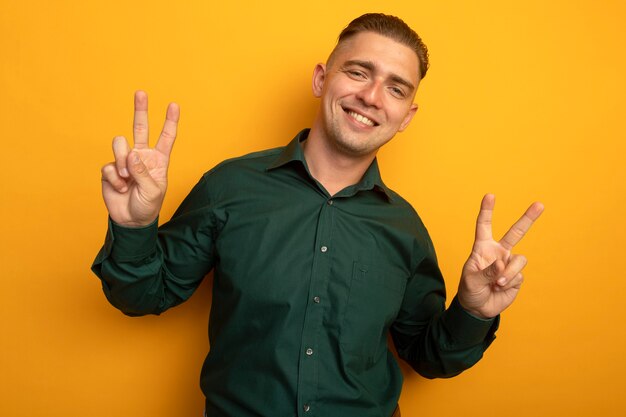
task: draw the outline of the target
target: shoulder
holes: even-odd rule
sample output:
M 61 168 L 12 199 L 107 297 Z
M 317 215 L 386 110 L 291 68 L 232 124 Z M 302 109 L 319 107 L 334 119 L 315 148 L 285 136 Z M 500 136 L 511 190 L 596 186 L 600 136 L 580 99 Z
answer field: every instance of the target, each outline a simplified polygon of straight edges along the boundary
M 285 147 L 277 147 L 275 148 L 254 152 L 241 156 L 227 159 L 223 161 L 204 174 L 205 177 L 220 175 L 227 173 L 231 174 L 241 170 L 248 171 L 253 170 L 265 171 L 275 158 L 282 153 Z
M 198 185 L 202 192 L 207 194 L 207 198 L 213 202 L 213 203 L 236 196 L 255 194 L 260 185 L 265 183 L 267 174 L 267 169 L 281 153 L 285 147 L 278 147 L 270 149 L 254 152 L 237 157 L 227 159 L 221 162 L 211 169 L 203 174 Z
M 424 223 L 416 210 L 411 203 L 399 194 L 390 188 L 386 187 L 385 191 L 389 197 L 389 201 L 392 206 L 396 212 L 396 214 L 401 216 L 415 227 L 421 229 L 425 229 Z
M 389 201 L 393 208 L 394 214 L 397 218 L 402 219 L 402 223 L 407 225 L 407 230 L 412 234 L 414 239 L 418 246 L 425 248 L 429 251 L 434 251 L 433 245 L 429 234 L 427 228 L 421 218 L 417 211 L 412 204 L 399 194 L 386 186 L 386 192 L 390 198 Z
M 208 171 L 203 174 L 202 181 L 211 186 L 227 187 L 236 184 L 240 184 L 249 180 L 251 176 L 256 177 L 265 173 L 270 165 L 283 151 L 284 147 L 274 148 L 250 153 L 242 156 L 226 159 Z

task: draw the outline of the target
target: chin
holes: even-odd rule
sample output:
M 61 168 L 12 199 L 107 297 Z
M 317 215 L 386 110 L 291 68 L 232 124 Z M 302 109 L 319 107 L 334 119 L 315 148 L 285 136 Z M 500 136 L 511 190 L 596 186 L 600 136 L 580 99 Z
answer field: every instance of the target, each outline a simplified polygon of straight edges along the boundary
M 349 139 L 339 140 L 335 141 L 336 146 L 343 154 L 352 156 L 357 157 L 362 157 L 370 155 L 377 151 L 378 147 L 374 146 L 368 144 L 353 138 Z

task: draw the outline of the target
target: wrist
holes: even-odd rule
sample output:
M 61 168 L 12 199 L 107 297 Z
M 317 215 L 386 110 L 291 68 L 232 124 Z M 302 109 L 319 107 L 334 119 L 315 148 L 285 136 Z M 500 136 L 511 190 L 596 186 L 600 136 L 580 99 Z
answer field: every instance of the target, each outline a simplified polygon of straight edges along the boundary
M 155 218 L 149 221 L 127 221 L 119 222 L 114 219 L 110 216 L 111 223 L 116 227 L 120 228 L 131 229 L 143 229 L 148 228 L 154 225 L 158 220 L 158 214 Z

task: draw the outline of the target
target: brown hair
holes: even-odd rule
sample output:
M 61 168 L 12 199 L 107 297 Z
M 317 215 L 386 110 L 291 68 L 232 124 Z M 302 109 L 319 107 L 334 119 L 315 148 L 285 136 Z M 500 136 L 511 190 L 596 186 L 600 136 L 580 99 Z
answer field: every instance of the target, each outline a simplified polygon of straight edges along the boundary
M 380 13 L 367 13 L 355 19 L 348 24 L 339 35 L 337 44 L 330 56 L 328 61 L 330 62 L 336 49 L 343 42 L 361 32 L 373 32 L 392 39 L 411 48 L 417 55 L 419 63 L 420 79 L 424 78 L 429 67 L 428 49 L 416 32 L 407 25 L 404 21 L 397 17 Z

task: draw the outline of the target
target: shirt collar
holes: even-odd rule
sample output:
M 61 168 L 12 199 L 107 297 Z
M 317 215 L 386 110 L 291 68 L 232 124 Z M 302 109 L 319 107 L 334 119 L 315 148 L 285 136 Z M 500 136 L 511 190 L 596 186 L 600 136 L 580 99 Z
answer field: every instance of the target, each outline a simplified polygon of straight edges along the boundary
M 355 194 L 359 191 L 372 190 L 379 192 L 385 196 L 388 201 L 393 201 L 393 193 L 383 182 L 381 177 L 377 159 L 375 158 L 361 179 L 357 184 L 348 187 L 339 194 L 345 196 L 350 196 Z M 283 150 L 267 167 L 268 171 L 287 165 L 293 162 L 300 163 L 303 165 L 308 175 L 312 178 L 308 169 L 302 146 L 302 142 L 307 139 L 310 129 L 307 128 L 298 133 Z

